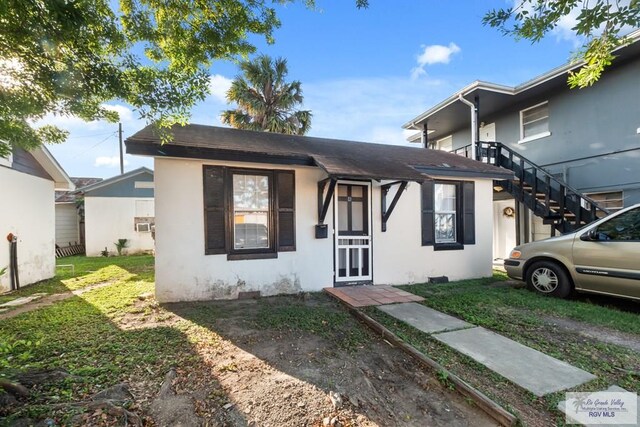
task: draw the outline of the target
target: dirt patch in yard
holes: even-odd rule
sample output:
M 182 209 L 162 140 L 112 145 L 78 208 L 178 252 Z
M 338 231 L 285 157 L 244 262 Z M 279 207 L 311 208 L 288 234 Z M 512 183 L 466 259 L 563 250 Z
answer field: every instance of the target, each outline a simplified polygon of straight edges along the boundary
M 582 336 L 608 344 L 612 344 L 628 348 L 640 353 L 640 336 L 626 333 L 599 326 L 590 325 L 583 322 L 570 319 L 551 316 L 545 316 L 544 320 L 553 327 L 578 334 Z
M 217 342 L 196 344 L 201 362 L 185 371 L 178 367 L 174 387 L 177 393 L 192 396 L 198 414 L 205 424 L 238 426 L 250 425 L 271 426 L 281 425 L 320 426 L 333 422 L 344 426 L 411 426 L 420 425 L 473 426 L 496 425 L 489 417 L 458 394 L 444 387 L 431 372 L 424 370 L 402 352 L 371 333 L 325 295 L 306 297 L 277 297 L 254 300 L 172 305 L 166 308 L 177 316 L 193 322 L 220 337 Z

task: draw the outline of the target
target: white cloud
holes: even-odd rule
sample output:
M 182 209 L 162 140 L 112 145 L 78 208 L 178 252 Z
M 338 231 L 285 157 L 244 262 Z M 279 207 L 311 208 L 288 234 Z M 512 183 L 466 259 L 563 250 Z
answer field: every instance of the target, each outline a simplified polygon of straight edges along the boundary
M 428 65 L 439 64 L 437 63 L 445 64 L 449 63 L 453 55 L 460 52 L 461 50 L 459 46 L 452 42 L 448 46 L 440 45 L 435 45 L 423 46 L 423 52 L 417 56 L 417 66 L 411 70 L 411 75 L 412 79 L 416 79 L 421 76 L 426 75 L 425 67 Z
M 121 122 L 125 122 L 134 120 L 133 114 L 133 110 L 123 105 L 115 104 L 117 105 L 103 104 L 102 103 L 102 107 L 108 110 L 118 112 Z
M 420 66 L 429 65 L 440 63 L 447 64 L 449 63 L 452 55 L 461 51 L 460 49 L 456 44 L 452 42 L 448 46 L 436 45 L 425 46 L 422 54 L 418 55 L 417 61 Z
M 224 76 L 217 74 L 215 74 L 210 77 L 209 85 L 210 93 L 218 100 L 225 103 L 227 102 L 226 98 L 226 94 L 232 84 L 232 80 Z
M 119 156 L 100 156 L 95 159 L 94 167 L 117 167 L 120 165 L 120 161 Z M 129 164 L 129 163 L 125 158 L 123 162 L 125 166 Z

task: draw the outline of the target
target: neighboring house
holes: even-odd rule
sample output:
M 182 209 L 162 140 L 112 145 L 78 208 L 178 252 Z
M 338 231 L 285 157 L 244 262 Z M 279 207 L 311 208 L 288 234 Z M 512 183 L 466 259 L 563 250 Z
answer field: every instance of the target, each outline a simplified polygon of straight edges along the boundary
M 84 197 L 85 239 L 86 252 L 87 256 L 100 256 L 105 249 L 111 255 L 116 253 L 115 243 L 120 239 L 127 239 L 126 253 L 151 252 L 154 248 L 153 232 L 154 228 L 154 172 L 144 167 L 93 184 L 80 189 L 79 193 Z
M 430 277 L 448 276 L 451 280 L 491 275 L 492 216 L 491 207 L 493 179 L 507 179 L 513 174 L 502 169 L 447 153 L 416 148 L 247 131 L 199 125 L 174 127 L 172 141 L 163 145 L 150 126 L 126 139 L 127 153 L 154 156 L 156 211 L 156 298 L 163 302 L 316 291 L 326 287 L 359 284 L 398 284 L 428 281 Z
M 82 198 L 77 191 L 56 191 L 55 197 L 56 239 L 56 245 L 61 248 L 79 244 L 84 244 L 84 204 Z M 71 180 L 77 190 L 81 190 L 82 188 L 102 181 L 102 178 L 93 178 L 71 177 Z
M 435 149 L 451 151 L 470 156 L 471 126 L 470 106 L 461 101 L 460 97 L 477 105 L 478 141 L 499 141 L 500 144 L 482 144 L 481 161 L 489 158 L 501 166 L 513 169 L 517 177 L 522 169 L 522 182 L 515 181 L 496 184 L 494 199 L 495 258 L 505 258 L 515 244 L 549 237 L 556 232 L 568 232 L 604 213 L 600 208 L 612 211 L 640 202 L 640 50 L 640 30 L 628 36 L 633 43 L 615 51 L 616 58 L 597 83 L 585 89 L 568 89 L 567 74 L 582 64 L 568 64 L 514 87 L 479 81 L 474 82 L 405 124 L 403 128 L 421 130 L 409 139 Z
M 44 146 L 28 152 L 17 147 L 9 158 L 0 158 L 0 269 L 10 266 L 10 246 L 7 237 L 10 233 L 17 237 L 17 261 L 19 284 L 22 286 L 53 277 L 55 273 L 55 219 L 54 196 L 55 190 L 72 190 L 74 186 L 70 179 L 48 150 Z M 9 268 L 0 278 L 0 292 L 10 290 L 11 285 Z

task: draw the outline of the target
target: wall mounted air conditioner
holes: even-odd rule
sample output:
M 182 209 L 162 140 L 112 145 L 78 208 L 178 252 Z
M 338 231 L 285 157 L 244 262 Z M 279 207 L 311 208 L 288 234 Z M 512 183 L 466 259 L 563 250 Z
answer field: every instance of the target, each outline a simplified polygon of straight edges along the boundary
M 141 232 L 150 232 L 151 230 L 151 224 L 147 222 L 143 223 L 137 223 L 136 226 L 136 231 Z

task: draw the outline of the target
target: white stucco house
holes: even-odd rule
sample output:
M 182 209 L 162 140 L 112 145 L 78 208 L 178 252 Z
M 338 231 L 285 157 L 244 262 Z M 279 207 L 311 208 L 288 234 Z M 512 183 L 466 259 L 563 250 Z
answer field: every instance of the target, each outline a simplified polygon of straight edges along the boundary
M 30 151 L 16 148 L 8 158 L 0 158 L 0 270 L 6 267 L 6 272 L 0 278 L 0 292 L 14 289 L 17 285 L 24 286 L 53 277 L 55 273 L 55 223 L 54 194 L 55 190 L 72 190 L 74 185 L 66 173 L 44 146 Z M 17 269 L 11 262 L 11 245 L 7 238 L 11 233 L 15 238 L 14 248 L 17 256 Z
M 85 243 L 87 256 L 100 256 L 105 249 L 110 254 L 117 253 L 115 243 L 120 239 L 127 239 L 127 246 L 124 252 L 129 254 L 153 251 L 154 247 L 154 172 L 147 168 L 142 167 L 138 169 L 107 179 L 85 187 L 78 191 L 84 198 Z
M 320 290 L 325 287 L 359 284 L 401 284 L 428 281 L 430 277 L 447 276 L 452 280 L 492 275 L 492 179 L 510 177 L 512 172 L 445 152 L 417 148 L 255 132 L 199 125 L 173 128 L 173 141 L 162 145 L 151 126 L 126 139 L 127 153 L 154 156 L 156 216 L 156 298 L 163 302 L 240 297 L 244 295 L 268 295 Z

